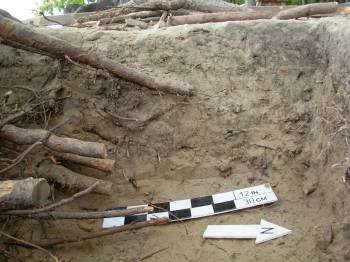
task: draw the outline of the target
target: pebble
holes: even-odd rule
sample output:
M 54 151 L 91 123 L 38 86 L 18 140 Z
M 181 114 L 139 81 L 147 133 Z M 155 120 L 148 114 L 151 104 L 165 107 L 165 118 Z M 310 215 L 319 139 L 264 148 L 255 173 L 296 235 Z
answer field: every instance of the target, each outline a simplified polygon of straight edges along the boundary
M 319 178 L 317 173 L 310 171 L 312 172 L 307 172 L 306 171 L 304 180 L 302 183 L 302 188 L 303 192 L 306 196 L 309 195 L 317 190 L 319 182 Z

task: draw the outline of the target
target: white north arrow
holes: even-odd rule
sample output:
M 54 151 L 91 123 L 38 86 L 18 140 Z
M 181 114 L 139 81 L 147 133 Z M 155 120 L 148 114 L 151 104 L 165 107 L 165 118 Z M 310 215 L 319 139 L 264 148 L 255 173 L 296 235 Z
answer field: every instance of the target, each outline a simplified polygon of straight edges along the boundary
M 209 225 L 203 235 L 204 238 L 235 238 L 239 239 L 252 238 L 256 238 L 256 245 L 264 242 L 270 240 L 286 235 L 290 234 L 292 231 L 288 229 L 282 227 L 266 221 L 262 219 L 259 225 Z

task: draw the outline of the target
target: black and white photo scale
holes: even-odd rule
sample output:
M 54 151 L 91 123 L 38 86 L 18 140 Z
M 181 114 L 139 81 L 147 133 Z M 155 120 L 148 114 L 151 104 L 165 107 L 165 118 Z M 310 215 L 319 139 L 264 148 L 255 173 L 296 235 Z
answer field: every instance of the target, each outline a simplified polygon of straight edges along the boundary
M 211 195 L 175 201 L 171 201 L 152 204 L 150 206 L 154 207 L 154 210 L 150 212 L 137 214 L 124 217 L 105 218 L 103 222 L 103 228 L 107 228 L 121 226 L 135 222 L 144 221 L 157 218 L 167 218 L 172 222 L 210 216 L 218 214 L 227 213 L 251 207 L 272 203 L 278 200 L 270 185 L 268 184 L 264 184 L 262 185 Z M 113 208 L 109 210 L 117 210 L 128 209 L 138 207 L 145 207 L 149 205 L 139 205 L 137 206 L 129 206 Z

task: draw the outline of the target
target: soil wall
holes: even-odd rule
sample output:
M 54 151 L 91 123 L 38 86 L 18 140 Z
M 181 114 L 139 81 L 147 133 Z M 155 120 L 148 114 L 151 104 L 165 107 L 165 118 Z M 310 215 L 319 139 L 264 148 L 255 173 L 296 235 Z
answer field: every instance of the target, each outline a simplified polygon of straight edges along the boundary
M 71 120 L 59 133 L 74 137 L 108 143 L 111 158 L 115 158 L 118 164 L 116 173 L 107 178 L 115 183 L 115 194 L 110 198 L 91 195 L 76 202 L 71 208 L 103 209 L 121 205 L 142 204 L 144 200 L 158 202 L 200 196 L 270 182 L 280 201 L 271 207 L 260 208 L 182 223 L 144 229 L 136 232 L 128 232 L 67 247 L 58 247 L 53 250 L 62 259 L 75 261 L 76 256 L 85 261 L 136 261 L 162 248 L 166 249 L 149 257 L 148 261 L 342 261 L 350 259 L 348 248 L 350 238 L 349 193 L 342 179 L 348 164 L 348 130 L 350 70 L 350 19 L 340 17 L 305 21 L 275 21 L 233 22 L 173 27 L 163 29 L 129 32 L 99 31 L 95 29 L 42 29 L 48 33 L 79 45 L 90 46 L 92 51 L 97 50 L 118 61 L 151 74 L 177 81 L 188 82 L 196 88 L 196 95 L 190 99 L 158 93 L 112 77 L 105 73 L 31 54 L 0 45 L 0 95 L 12 89 L 11 104 L 19 103 L 27 96 L 12 86 L 25 85 L 35 88 L 59 85 L 72 92 L 72 97 L 63 101 L 54 112 L 50 126 L 70 115 Z M 293 235 L 257 246 L 251 241 L 221 240 L 202 240 L 202 234 L 207 224 L 256 224 L 262 218 L 293 230 Z M 12 225 L 17 227 L 17 235 L 35 238 L 60 234 L 83 233 L 86 228 L 97 230 L 101 228 L 101 221 L 83 222 L 43 222 L 14 220 Z M 21 125 L 43 126 L 43 116 L 25 119 Z M 36 261 L 42 254 L 21 251 L 29 260 Z M 92 175 L 97 175 L 88 170 L 71 165 L 71 168 Z M 136 180 L 137 190 L 126 180 L 125 176 Z

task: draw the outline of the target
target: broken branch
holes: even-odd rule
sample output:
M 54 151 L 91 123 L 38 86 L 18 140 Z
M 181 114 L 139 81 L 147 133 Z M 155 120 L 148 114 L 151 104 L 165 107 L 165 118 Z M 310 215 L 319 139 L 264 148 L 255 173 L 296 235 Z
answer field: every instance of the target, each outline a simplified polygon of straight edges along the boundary
M 43 252 L 47 254 L 55 260 L 53 261 L 60 262 L 60 260 L 50 252 L 47 250 L 33 243 L 26 241 L 25 240 L 14 237 L 2 231 L 0 231 L 0 234 L 12 240 L 21 245 L 28 247 L 35 248 L 42 251 Z

